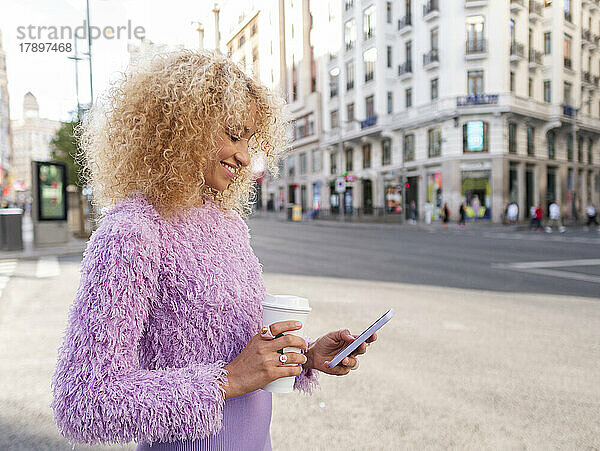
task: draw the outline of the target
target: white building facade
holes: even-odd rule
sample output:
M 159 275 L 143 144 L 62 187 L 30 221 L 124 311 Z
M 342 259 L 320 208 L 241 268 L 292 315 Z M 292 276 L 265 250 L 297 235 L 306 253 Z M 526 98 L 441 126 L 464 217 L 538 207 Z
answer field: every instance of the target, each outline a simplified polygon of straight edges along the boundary
M 13 156 L 11 127 L 9 103 L 9 99 L 8 84 L 6 66 L 6 56 L 2 44 L 2 35 L 0 30 L 0 189 L 2 189 L 3 194 L 9 182 L 7 175 L 10 174 Z
M 39 105 L 34 95 L 29 92 L 24 95 L 23 106 L 23 118 L 12 121 L 14 157 L 12 172 L 13 187 L 20 192 L 23 201 L 28 199 L 31 194 L 32 179 L 31 168 L 31 161 L 48 161 L 52 158 L 51 142 L 61 125 L 60 121 L 51 120 L 39 117 Z
M 333 0 L 321 2 L 298 0 L 277 3 L 284 26 L 277 30 L 283 53 L 280 87 L 288 93 L 289 105 L 297 120 L 291 155 L 282 163 L 281 176 L 262 195 L 263 203 L 274 197 L 276 207 L 296 203 L 308 212 L 318 207 L 323 215 L 349 214 L 400 219 L 413 201 L 420 218 L 427 209 L 437 218 L 445 202 L 456 220 L 460 204 L 465 203 L 468 218 L 501 222 L 508 203 L 518 204 L 520 220 L 526 218 L 531 205 L 541 205 L 545 211 L 552 200 L 557 200 L 566 221 L 581 216 L 588 202 L 600 203 L 600 4 L 595 1 L 462 0 L 458 1 L 415 0 L 389 1 L 361 0 Z M 346 179 L 346 193 L 337 194 L 334 182 L 341 177 Z M 310 113 L 314 135 L 304 136 L 308 122 L 303 118 Z M 309 50 L 315 63 L 307 64 Z

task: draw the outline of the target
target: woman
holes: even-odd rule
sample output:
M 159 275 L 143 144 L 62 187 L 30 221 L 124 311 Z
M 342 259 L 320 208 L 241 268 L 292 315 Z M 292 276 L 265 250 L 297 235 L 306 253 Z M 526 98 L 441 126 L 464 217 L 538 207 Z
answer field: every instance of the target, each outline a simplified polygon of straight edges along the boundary
M 464 228 L 465 226 L 466 212 L 465 203 L 463 202 L 461 202 L 459 209 L 459 218 L 458 227 L 460 228 Z
M 258 389 L 283 376 L 296 376 L 295 388 L 309 392 L 317 382 L 317 370 L 341 376 L 358 367 L 357 355 L 365 353 L 366 343 L 332 370 L 325 364 L 354 337 L 346 330 L 333 331 L 311 343 L 293 334 L 275 338 L 278 333 L 300 329 L 294 322 L 280 322 L 263 328 L 261 302 L 265 295 L 261 267 L 250 246 L 248 229 L 241 217 L 251 211 L 252 187 L 251 161 L 263 154 L 269 170 L 276 174 L 278 151 L 284 143 L 283 101 L 245 74 L 229 59 L 217 53 L 181 51 L 154 58 L 150 64 L 124 76 L 93 109 L 81 131 L 82 159 L 98 207 L 106 213 L 84 252 L 79 289 L 69 315 L 69 322 L 52 383 L 54 417 L 63 435 L 72 443 L 138 442 L 137 450 L 176 449 L 270 449 L 271 394 Z M 286 352 L 282 358 L 276 351 L 288 346 L 304 349 L 304 353 Z

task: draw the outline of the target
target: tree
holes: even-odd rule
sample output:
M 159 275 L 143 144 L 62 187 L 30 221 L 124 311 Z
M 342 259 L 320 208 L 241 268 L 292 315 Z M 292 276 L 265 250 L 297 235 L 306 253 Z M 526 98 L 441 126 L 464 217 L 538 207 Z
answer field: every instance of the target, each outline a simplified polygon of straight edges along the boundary
M 77 162 L 75 157 L 80 150 L 74 132 L 75 126 L 76 128 L 80 121 L 75 120 L 71 122 L 63 122 L 50 144 L 51 146 L 53 160 L 65 163 L 67 167 L 67 185 L 76 185 L 80 193 L 83 187 L 83 180 L 81 176 L 82 167 Z

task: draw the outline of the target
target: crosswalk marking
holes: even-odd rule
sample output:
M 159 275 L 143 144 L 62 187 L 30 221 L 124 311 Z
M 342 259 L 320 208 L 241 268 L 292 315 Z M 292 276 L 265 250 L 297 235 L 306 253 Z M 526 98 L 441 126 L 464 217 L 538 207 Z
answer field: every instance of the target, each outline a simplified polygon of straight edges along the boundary
M 526 272 L 545 276 L 575 280 L 579 280 L 594 283 L 600 283 L 600 276 L 594 275 L 554 269 L 549 268 L 560 268 L 582 266 L 600 266 L 600 259 L 574 259 L 572 260 L 540 261 L 499 264 L 492 264 L 492 268 Z
M 11 277 L 14 273 L 17 265 L 17 260 L 0 260 L 0 298 L 3 291 Z
M 46 257 L 42 257 L 37 260 L 36 273 L 36 278 L 43 278 L 54 277 L 60 275 L 60 267 L 57 256 L 48 256 Z
M 529 232 L 530 233 L 514 232 L 513 233 L 507 232 L 503 232 L 495 233 L 487 232 L 482 235 L 487 238 L 496 239 L 522 240 L 535 241 L 540 241 L 563 242 L 583 244 L 591 244 L 600 245 L 600 238 L 591 236 L 590 237 L 578 236 L 569 236 L 562 234 L 552 234 Z

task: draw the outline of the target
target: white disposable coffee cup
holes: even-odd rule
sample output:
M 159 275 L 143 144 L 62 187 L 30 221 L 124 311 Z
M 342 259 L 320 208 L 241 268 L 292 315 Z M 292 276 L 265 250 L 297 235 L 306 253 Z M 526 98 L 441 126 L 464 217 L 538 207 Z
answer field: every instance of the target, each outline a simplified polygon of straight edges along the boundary
M 302 328 L 294 331 L 284 332 L 284 334 L 290 333 L 302 337 L 306 320 L 308 315 L 311 310 L 309 302 L 306 298 L 290 295 L 273 295 L 267 294 L 262 303 L 263 311 L 263 325 L 268 326 L 276 322 L 283 321 L 298 321 L 302 322 Z M 293 391 L 295 377 L 282 377 L 266 385 L 263 389 L 273 393 L 288 393 Z M 285 347 L 282 352 L 296 352 L 300 353 L 301 349 L 293 347 Z

